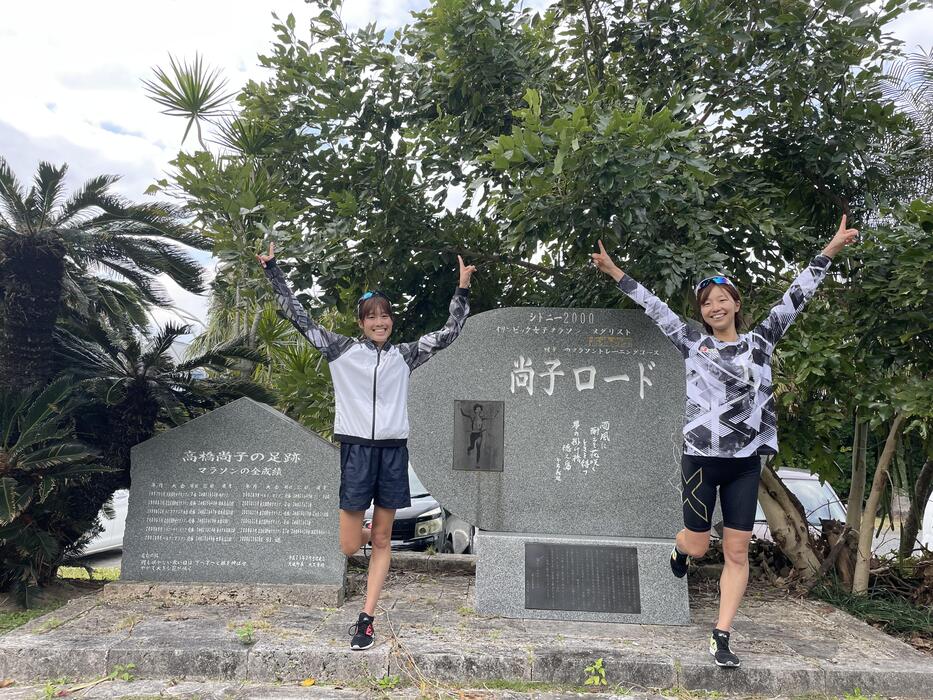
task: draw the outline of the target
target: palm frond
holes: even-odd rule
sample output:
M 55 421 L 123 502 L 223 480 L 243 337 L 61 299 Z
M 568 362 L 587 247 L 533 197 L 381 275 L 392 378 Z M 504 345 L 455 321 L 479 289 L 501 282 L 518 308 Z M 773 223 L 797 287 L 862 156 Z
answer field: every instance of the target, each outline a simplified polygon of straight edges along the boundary
M 240 116 L 226 117 L 218 123 L 217 128 L 218 135 L 213 141 L 217 144 L 233 152 L 246 156 L 258 156 L 263 154 L 269 146 L 275 142 L 276 136 L 269 128 L 267 123 L 256 120 L 250 120 Z
M 101 208 L 100 203 L 109 196 L 108 189 L 119 180 L 119 176 L 107 175 L 100 175 L 87 181 L 78 189 L 72 195 L 62 206 L 57 216 L 51 223 L 57 227 L 63 227 L 71 225 L 77 226 L 76 218 L 85 213 L 88 209 Z
M 200 55 L 196 54 L 192 63 L 177 60 L 170 54 L 171 75 L 159 67 L 153 69 L 155 80 L 143 80 L 146 91 L 151 99 L 165 108 L 162 113 L 187 118 L 188 122 L 182 141 L 184 143 L 193 125 L 205 118 L 221 114 L 223 106 L 232 98 L 233 93 L 225 93 L 226 80 L 222 78 L 219 69 L 207 68 Z
M 10 228 L 14 230 L 18 227 L 29 230 L 29 219 L 25 201 L 25 191 L 13 173 L 5 158 L 0 155 L 0 204 L 11 224 Z
M 34 181 L 34 185 L 27 199 L 27 208 L 31 210 L 31 217 L 37 230 L 42 230 L 51 219 L 55 209 L 64 191 L 64 180 L 68 165 L 64 164 L 58 168 L 47 162 L 42 161 L 39 165 Z

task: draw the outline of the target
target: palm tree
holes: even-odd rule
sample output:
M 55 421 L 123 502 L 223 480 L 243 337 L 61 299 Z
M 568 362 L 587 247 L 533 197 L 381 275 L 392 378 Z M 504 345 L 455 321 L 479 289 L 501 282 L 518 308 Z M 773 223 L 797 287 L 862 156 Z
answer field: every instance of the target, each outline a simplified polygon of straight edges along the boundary
M 203 150 L 207 150 L 202 134 L 201 121 L 208 118 L 220 116 L 224 113 L 223 106 L 233 98 L 233 93 L 223 93 L 227 82 L 222 77 L 219 69 L 208 68 L 197 53 L 191 65 L 184 61 L 176 61 L 174 57 L 169 56 L 172 75 L 160 68 L 154 68 L 155 80 L 143 80 L 145 88 L 151 99 L 166 108 L 162 113 L 174 116 L 181 116 L 189 119 L 181 143 L 187 138 L 192 126 L 196 126 L 198 140 Z M 236 128 L 229 133 L 236 137 Z
M 186 326 L 168 324 L 144 344 L 136 336 L 121 334 L 101 326 L 74 325 L 56 332 L 56 362 L 70 371 L 81 383 L 83 401 L 82 410 L 76 418 L 76 432 L 80 439 L 99 450 L 102 461 L 112 472 L 97 476 L 82 487 L 80 501 L 72 504 L 70 515 L 80 521 L 93 520 L 117 489 L 130 487 L 130 453 L 133 446 L 154 436 L 161 427 L 171 427 L 242 396 L 273 404 L 275 395 L 250 381 L 228 376 L 230 367 L 243 359 L 262 363 L 264 357 L 234 341 L 216 346 L 188 359 L 177 361 L 172 353 L 173 345 L 191 330 Z
M 52 577 L 67 548 L 62 546 L 63 541 L 76 542 L 93 522 L 96 512 L 88 518 L 74 518 L 67 507 L 77 494 L 74 485 L 84 481 L 87 476 L 107 469 L 95 463 L 95 451 L 76 440 L 72 423 L 74 383 L 68 378 L 59 378 L 38 392 L 0 392 L 0 534 L 0 590 L 14 589 L 24 596 Z
M 181 244 L 204 250 L 210 249 L 210 241 L 183 224 L 179 209 L 163 204 L 132 204 L 109 192 L 117 177 L 103 175 L 92 179 L 64 200 L 64 179 L 68 167 L 41 163 L 28 194 L 15 177 L 5 159 L 0 156 L 0 387 L 19 389 L 45 385 L 52 377 L 53 331 L 63 308 L 63 291 L 76 292 L 87 289 L 94 272 L 107 273 L 97 287 L 96 300 L 103 303 L 132 298 L 152 304 L 165 304 L 170 301 L 154 278 L 163 272 L 186 290 L 196 293 L 202 292 L 201 267 L 182 250 Z M 115 286 L 106 276 L 124 283 Z
M 178 362 L 172 355 L 172 348 L 180 338 L 190 333 L 189 326 L 168 324 L 144 345 L 134 336 L 122 335 L 99 326 L 62 328 L 57 331 L 56 360 L 81 381 L 88 398 L 88 405 L 78 423 L 79 434 L 102 451 L 105 463 L 119 471 L 115 488 L 129 486 L 130 448 L 152 437 L 160 424 L 173 426 L 242 396 L 272 404 L 276 398 L 269 391 L 251 381 L 229 375 L 229 369 L 242 360 L 261 363 L 265 361 L 263 354 L 245 347 L 238 338 L 208 349 L 195 356 Z

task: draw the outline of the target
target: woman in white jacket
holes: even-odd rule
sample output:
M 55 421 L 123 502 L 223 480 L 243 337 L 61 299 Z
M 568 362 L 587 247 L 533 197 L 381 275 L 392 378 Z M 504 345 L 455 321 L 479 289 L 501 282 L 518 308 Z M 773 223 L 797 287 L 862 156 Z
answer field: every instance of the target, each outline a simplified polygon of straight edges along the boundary
M 350 557 L 369 539 L 372 550 L 368 574 L 366 602 L 357 620 L 350 628 L 352 650 L 368 649 L 374 645 L 374 613 L 389 567 L 391 552 L 391 534 L 396 509 L 410 506 L 407 440 L 409 432 L 407 406 L 409 374 L 457 338 L 469 313 L 468 291 L 475 266 L 466 266 L 459 255 L 459 284 L 450 303 L 448 320 L 442 329 L 426 334 L 415 342 L 395 344 L 388 342 L 394 324 L 391 306 L 386 296 L 378 291 L 366 292 L 357 303 L 357 316 L 362 338 L 350 338 L 325 329 L 309 316 L 290 289 L 275 259 L 274 244 L 270 244 L 268 255 L 256 255 L 272 285 L 277 303 L 285 316 L 310 343 L 322 353 L 329 364 L 335 392 L 334 438 L 341 444 L 340 529 L 341 550 Z M 370 531 L 363 528 L 364 513 L 371 503 L 375 507 Z

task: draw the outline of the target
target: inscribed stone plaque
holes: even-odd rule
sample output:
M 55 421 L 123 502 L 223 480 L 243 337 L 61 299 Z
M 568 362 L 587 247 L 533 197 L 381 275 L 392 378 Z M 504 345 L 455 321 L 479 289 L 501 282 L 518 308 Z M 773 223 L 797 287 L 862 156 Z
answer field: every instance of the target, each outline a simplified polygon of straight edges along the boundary
M 453 468 L 457 470 L 476 471 L 503 471 L 503 443 L 504 403 L 500 401 L 471 401 L 455 401 L 453 443 Z
M 322 584 L 342 585 L 346 561 L 339 548 L 338 529 L 339 449 L 269 406 L 242 398 L 133 447 L 131 455 L 131 486 L 121 578 L 131 580 Z
M 540 542 L 525 542 L 525 607 L 531 609 L 556 610 L 572 610 L 594 612 L 641 614 L 641 607 L 637 548 L 601 545 L 563 544 Z
M 661 538 L 672 538 L 682 526 L 679 468 L 685 385 L 683 359 L 669 341 L 641 310 L 506 308 L 471 316 L 458 340 L 412 374 L 409 407 L 411 430 L 409 448 L 412 464 L 431 494 L 446 508 L 485 531 Z M 454 469 L 448 455 L 464 453 L 458 442 L 464 439 L 463 425 L 444 417 L 458 414 L 461 403 L 501 402 L 503 409 L 503 471 Z

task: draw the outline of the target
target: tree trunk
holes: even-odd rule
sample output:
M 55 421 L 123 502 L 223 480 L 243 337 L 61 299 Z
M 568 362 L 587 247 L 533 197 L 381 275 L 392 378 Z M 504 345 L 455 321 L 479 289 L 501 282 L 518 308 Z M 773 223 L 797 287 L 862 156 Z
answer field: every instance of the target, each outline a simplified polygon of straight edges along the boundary
M 851 477 L 851 482 L 847 505 L 846 525 L 855 531 L 859 530 L 861 520 L 866 478 L 867 462 L 866 457 L 869 426 L 867 421 L 860 420 L 856 409 L 855 433 L 853 439 Z
M 767 519 L 773 540 L 790 560 L 797 573 L 805 580 L 815 577 L 820 569 L 820 561 L 810 534 L 809 527 L 802 506 L 796 498 L 787 488 L 770 465 L 766 463 L 763 467 L 758 492 L 759 499 Z
M 64 261 L 64 248 L 54 241 L 37 240 L 23 236 L 0 250 L 0 258 L 3 262 L 0 272 L 4 292 L 0 314 L 0 388 L 17 391 L 30 390 L 45 386 L 53 375 L 53 333 L 60 309 Z
M 891 425 L 885 444 L 877 464 L 871 490 L 867 500 L 860 525 L 858 547 L 852 592 L 858 594 L 866 594 L 868 587 L 872 537 L 876 512 L 887 481 L 889 468 L 896 449 L 898 439 L 906 418 L 905 414 L 897 413 Z
M 912 501 L 906 517 L 903 523 L 900 536 L 900 543 L 898 555 L 899 559 L 910 557 L 914 549 L 923 513 L 933 491 L 933 460 L 927 459 L 920 471 L 915 486 Z
M 851 534 L 847 539 L 847 545 L 839 554 L 836 567 L 847 590 L 851 590 L 857 553 L 858 535 L 861 523 L 867 471 L 867 441 L 870 430 L 869 422 L 860 418 L 856 407 L 855 426 L 852 448 L 851 483 L 848 497 L 845 526 Z

